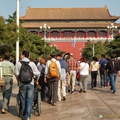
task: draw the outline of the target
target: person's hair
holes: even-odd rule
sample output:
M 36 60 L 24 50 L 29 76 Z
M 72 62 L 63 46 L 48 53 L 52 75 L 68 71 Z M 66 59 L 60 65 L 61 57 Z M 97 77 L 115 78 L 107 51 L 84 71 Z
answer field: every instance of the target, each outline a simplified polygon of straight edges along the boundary
M 105 54 L 102 54 L 101 57 L 105 58 Z
M 93 57 L 93 60 L 97 62 L 98 61 L 97 57 Z
M 57 57 L 56 56 L 56 52 L 55 54 L 54 52 L 49 55 L 53 58 Z
M 40 64 L 46 64 L 46 60 L 42 58 L 40 60 Z
M 4 56 L 4 60 L 9 60 L 10 58 L 10 53 L 5 53 Z
M 114 59 L 115 58 L 115 54 L 111 53 L 110 56 L 111 59 Z
M 29 52 L 25 51 L 22 51 L 22 55 L 23 55 L 28 58 L 29 56 Z
M 57 57 L 62 57 L 62 54 L 57 54 L 56 57 L 59 56 Z
M 86 63 L 87 62 L 86 58 L 82 58 L 81 57 L 80 62 L 85 62 Z

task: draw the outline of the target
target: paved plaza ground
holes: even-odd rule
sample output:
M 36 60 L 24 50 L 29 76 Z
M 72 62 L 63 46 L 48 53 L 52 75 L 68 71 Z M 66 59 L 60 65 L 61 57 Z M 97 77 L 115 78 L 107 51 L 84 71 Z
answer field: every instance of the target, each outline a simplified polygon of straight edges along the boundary
M 98 83 L 97 88 L 91 89 L 90 86 L 90 75 L 88 78 L 88 89 L 87 93 L 79 93 L 79 88 L 80 87 L 76 86 L 74 94 L 67 93 L 67 101 L 57 102 L 57 106 L 53 106 L 45 102 L 42 102 L 42 111 L 41 116 L 34 115 L 32 112 L 32 115 L 31 120 L 120 120 L 120 77 L 117 77 L 117 94 L 112 94 L 110 91 L 110 87 L 104 88 L 100 88 L 100 82 L 98 77 Z M 10 103 L 9 113 L 7 114 L 1 114 L 0 112 L 0 120 L 22 120 L 18 117 L 16 107 L 16 96 L 18 92 L 18 89 L 17 84 L 14 80 L 14 85 L 13 92 Z M 0 90 L 0 111 L 2 107 L 2 94 Z

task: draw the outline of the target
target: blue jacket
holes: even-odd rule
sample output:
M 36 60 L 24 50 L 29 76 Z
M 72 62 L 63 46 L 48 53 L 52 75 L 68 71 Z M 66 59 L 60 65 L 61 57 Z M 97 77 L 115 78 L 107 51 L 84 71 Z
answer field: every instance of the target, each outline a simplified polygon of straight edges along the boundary
M 61 58 L 62 59 L 57 60 L 60 62 L 61 68 L 63 68 L 67 71 L 69 71 L 67 62 Z

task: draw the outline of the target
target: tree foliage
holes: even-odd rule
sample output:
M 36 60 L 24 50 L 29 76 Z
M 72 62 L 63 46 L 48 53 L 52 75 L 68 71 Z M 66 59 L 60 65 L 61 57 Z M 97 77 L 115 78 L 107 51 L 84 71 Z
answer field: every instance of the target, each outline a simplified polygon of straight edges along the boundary
M 3 17 L 0 17 L 0 56 L 3 56 L 4 53 L 7 52 L 11 53 L 12 56 L 15 60 L 16 46 L 16 42 L 18 39 L 19 37 L 19 44 L 20 52 L 24 50 L 26 50 L 31 53 L 30 54 L 31 59 L 35 60 L 36 59 L 40 56 L 43 57 L 47 57 L 51 54 L 50 53 L 54 51 L 58 53 L 64 53 L 64 51 L 61 51 L 55 47 L 54 46 L 52 47 L 49 46 L 49 43 L 45 42 L 45 40 L 44 40 L 39 36 L 35 35 L 31 33 L 28 33 L 26 29 L 21 26 L 19 28 L 19 33 L 15 32 L 17 31 L 17 27 L 15 18 L 16 13 L 14 13 L 13 16 L 9 16 L 9 18 L 5 20 L 4 19 Z
M 82 50 L 82 57 L 84 57 L 88 59 L 89 60 L 91 60 L 93 56 L 93 45 L 94 43 L 94 56 L 98 58 L 102 57 L 101 56 L 101 54 L 105 54 L 107 58 L 108 57 L 110 57 L 108 56 L 112 53 L 116 55 L 116 57 L 120 57 L 120 34 L 118 34 L 114 36 L 114 40 L 110 41 L 106 40 L 105 42 L 98 41 L 93 43 L 93 42 L 89 40 L 85 43 L 85 46 Z
M 117 34 L 114 38 L 114 40 L 110 42 L 108 46 L 109 50 L 107 52 L 108 54 L 113 53 L 117 56 L 115 57 L 120 57 L 120 34 Z

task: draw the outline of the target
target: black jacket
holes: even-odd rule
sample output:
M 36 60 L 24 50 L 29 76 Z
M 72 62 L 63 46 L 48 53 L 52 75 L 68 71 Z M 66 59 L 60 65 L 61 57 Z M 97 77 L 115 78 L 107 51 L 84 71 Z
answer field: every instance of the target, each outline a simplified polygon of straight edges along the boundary
M 114 74 L 115 73 L 116 75 L 119 70 L 120 72 L 120 66 L 118 62 L 119 61 L 113 60 L 109 60 L 107 64 L 106 70 L 107 69 L 109 74 Z

